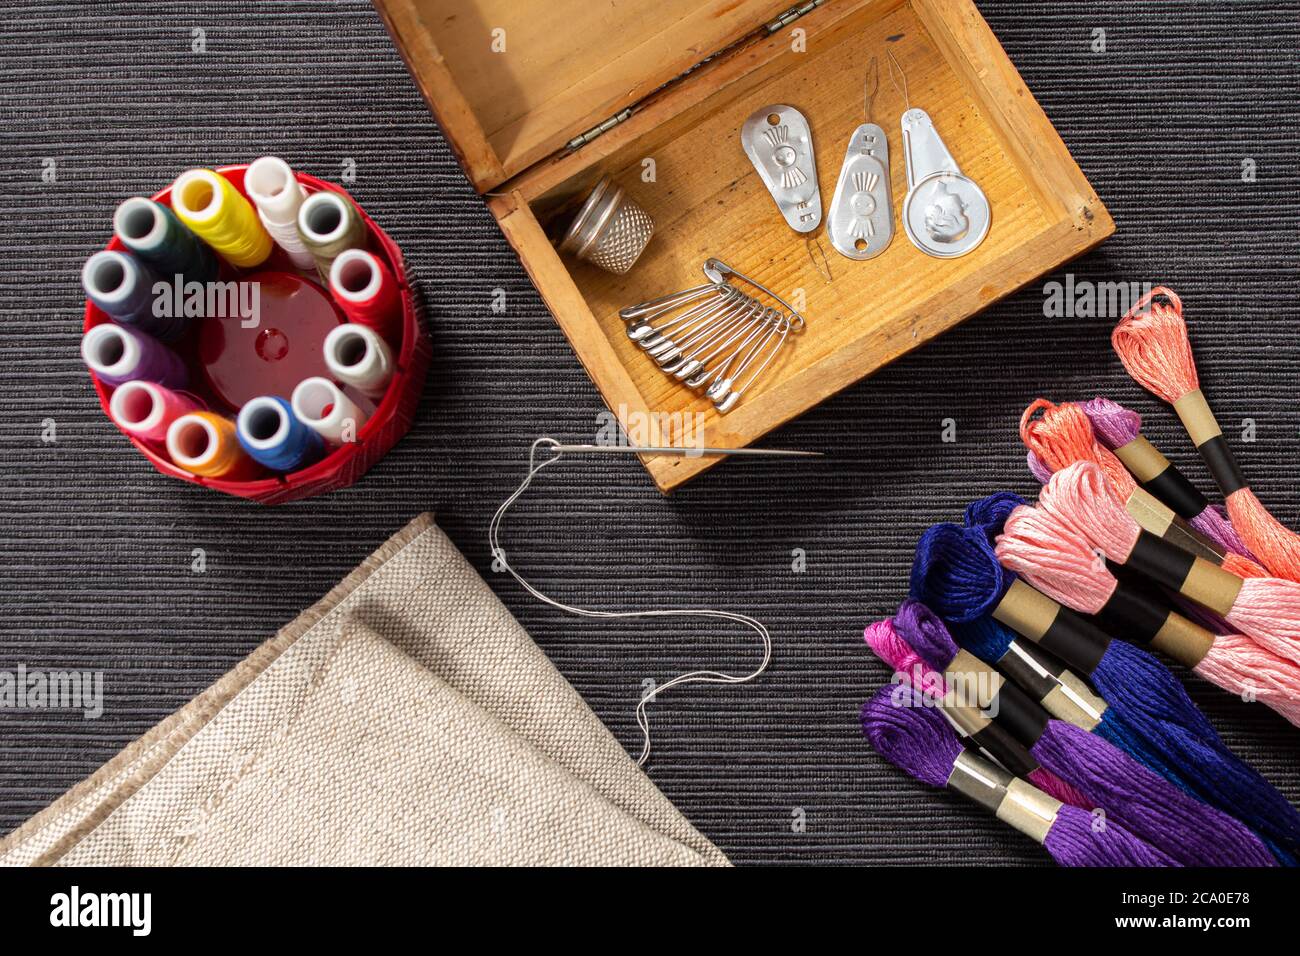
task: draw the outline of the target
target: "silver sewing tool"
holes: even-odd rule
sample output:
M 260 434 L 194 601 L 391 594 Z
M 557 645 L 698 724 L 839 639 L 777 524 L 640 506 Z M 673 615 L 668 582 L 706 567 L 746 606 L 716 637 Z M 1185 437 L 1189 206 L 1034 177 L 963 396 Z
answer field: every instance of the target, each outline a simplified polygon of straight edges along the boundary
M 689 683 L 744 684 L 762 675 L 771 660 L 772 642 L 767 628 L 754 618 L 736 612 L 708 609 L 660 609 L 625 611 L 599 611 L 569 605 L 545 595 L 518 573 L 508 561 L 500 540 L 503 520 L 509 509 L 528 489 L 539 472 L 559 461 L 565 454 L 632 453 L 660 453 L 730 455 L 807 456 L 821 453 L 769 449 L 673 448 L 564 444 L 550 437 L 539 437 L 533 442 L 529 453 L 528 470 L 521 484 L 498 508 L 489 525 L 488 541 L 495 566 L 504 569 L 527 591 L 538 600 L 561 611 L 590 618 L 619 619 L 664 617 L 715 619 L 741 624 L 754 631 L 760 640 L 761 658 L 756 667 L 747 674 L 734 675 L 712 670 L 695 670 L 652 685 L 639 699 L 635 711 L 637 723 L 643 735 L 643 747 L 637 762 L 639 767 L 645 763 L 650 753 L 651 737 L 646 708 L 656 697 L 672 687 Z M 539 451 L 544 448 L 549 451 L 539 456 Z
M 963 174 L 925 111 L 911 106 L 905 74 L 890 51 L 891 80 L 897 89 L 899 82 L 894 75 L 895 66 L 902 77 L 901 92 L 907 107 L 901 118 L 909 189 L 902 205 L 902 219 L 905 232 L 916 247 L 927 254 L 938 258 L 956 258 L 973 251 L 986 237 L 990 226 L 991 210 L 986 196 L 977 184 Z
M 850 138 L 827 218 L 827 232 L 833 247 L 844 256 L 857 260 L 871 259 L 883 252 L 893 238 L 893 217 L 890 183 L 888 144 L 884 129 L 873 121 L 872 104 L 879 85 L 878 62 L 873 56 L 864 83 L 864 113 L 867 121 L 855 129 Z
M 772 105 L 756 111 L 743 124 L 741 134 L 743 147 L 786 221 L 796 232 L 807 233 L 819 228 L 822 216 L 821 202 L 810 126 L 802 113 L 790 106 Z
M 625 194 L 624 190 L 606 176 L 597 183 L 569 227 L 558 248 L 611 273 L 624 274 L 630 270 L 654 234 L 654 221 L 644 209 Z
M 792 331 L 800 331 L 806 324 L 804 317 L 773 291 L 713 257 L 704 262 L 705 284 L 620 310 L 628 334 L 665 373 L 693 390 L 703 391 L 721 414 L 730 411 L 774 360 Z M 742 281 L 772 300 L 771 305 L 731 285 L 732 279 Z

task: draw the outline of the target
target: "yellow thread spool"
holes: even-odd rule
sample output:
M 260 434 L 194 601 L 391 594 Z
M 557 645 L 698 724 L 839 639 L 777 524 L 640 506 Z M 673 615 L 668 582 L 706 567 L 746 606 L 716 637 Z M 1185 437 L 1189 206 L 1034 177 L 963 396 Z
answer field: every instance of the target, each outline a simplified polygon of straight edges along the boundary
M 208 169 L 195 169 L 183 173 L 174 183 L 171 194 L 173 210 L 181 220 L 231 264 L 239 268 L 250 268 L 262 264 L 271 254 L 274 244 L 251 204 L 226 178 Z
M 230 420 L 214 413 L 199 411 L 177 417 L 168 429 L 166 439 L 167 452 L 175 465 L 195 475 L 212 478 L 234 477 L 248 474 L 256 467 L 239 444 L 235 426 Z

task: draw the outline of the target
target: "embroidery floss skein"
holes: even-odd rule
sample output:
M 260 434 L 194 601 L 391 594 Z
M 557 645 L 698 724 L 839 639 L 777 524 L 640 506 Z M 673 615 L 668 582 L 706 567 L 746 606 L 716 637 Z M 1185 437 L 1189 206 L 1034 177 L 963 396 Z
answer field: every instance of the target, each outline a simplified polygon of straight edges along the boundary
M 1180 550 L 1142 529 L 1120 505 L 1112 487 L 1095 464 L 1083 461 L 1056 474 L 1040 495 L 1040 506 L 1064 521 L 1117 564 L 1126 565 L 1223 617 L 1228 623 L 1278 655 L 1300 663 L 1300 583 L 1280 578 L 1244 578 Z
M 1077 404 L 1091 422 L 1096 440 L 1116 455 L 1143 488 L 1172 509 L 1199 531 L 1228 550 L 1253 557 L 1232 526 L 1221 505 L 1212 505 L 1190 481 L 1141 434 L 1142 419 L 1140 414 L 1104 397 L 1097 397 Z M 1044 485 L 1052 472 L 1049 468 L 1039 483 Z M 1037 476 L 1042 472 L 1031 463 L 1031 468 Z
M 202 408 L 199 401 L 188 395 L 142 379 L 125 382 L 117 386 L 110 399 L 110 414 L 122 430 L 133 437 L 156 442 L 164 442 L 169 425 L 179 416 Z
M 278 157 L 266 156 L 253 161 L 245 172 L 244 186 L 257 210 L 260 221 L 276 244 L 287 253 L 295 266 L 303 271 L 315 268 L 315 259 L 304 244 L 298 232 L 297 217 L 299 209 L 306 196 L 305 191 L 286 162 Z
M 367 241 L 367 229 L 359 211 L 345 196 L 332 191 L 324 190 L 312 194 L 299 206 L 297 226 L 301 240 L 314 257 L 319 275 L 328 283 L 333 260 L 347 249 L 364 248 Z
M 177 467 L 201 477 L 241 480 L 251 477 L 258 472 L 258 466 L 243 450 L 238 441 L 234 424 L 228 418 L 206 411 L 196 411 L 180 416 L 173 421 L 167 432 L 166 447 L 171 460 Z
M 1172 510 L 1140 488 L 1121 460 L 1099 442 L 1088 417 L 1079 406 L 1068 403 L 1057 405 L 1040 397 L 1029 405 L 1021 417 L 1020 432 L 1023 442 L 1051 471 L 1057 471 L 1077 461 L 1093 461 L 1100 467 L 1123 497 L 1130 514 L 1149 530 L 1217 563 L 1221 563 L 1232 550 L 1228 542 L 1236 538 L 1212 510 L 1207 518 L 1203 511 L 1196 530 L 1210 540 L 1214 547 L 1204 547 L 1204 539 L 1193 538 Z M 1234 561 L 1247 563 L 1251 560 L 1238 554 Z M 1039 410 L 1043 413 L 1041 418 L 1033 418 Z
M 331 376 L 358 389 L 371 398 L 380 399 L 386 392 L 394 374 L 394 362 L 391 350 L 377 332 L 367 326 L 354 323 L 345 323 L 332 329 L 325 339 L 323 349 L 325 364 Z
M 1108 629 L 1167 654 L 1215 684 L 1235 694 L 1256 697 L 1300 727 L 1300 668 L 1240 634 L 1216 635 L 1172 611 L 1129 584 L 1119 581 L 1098 558 L 1087 539 L 1050 512 L 1026 505 L 1014 510 L 997 540 L 996 552 L 1003 565 L 1017 572 L 1037 588 L 1070 608 L 1097 616 Z
M 1108 705 L 1103 717 L 1115 711 L 1125 727 L 1110 729 L 1112 741 L 1166 777 L 1218 808 L 1236 816 L 1280 846 L 1289 863 L 1300 845 L 1294 810 L 1261 776 L 1231 753 L 1170 671 L 1151 655 L 1123 641 L 1112 641 L 1092 624 L 1030 587 L 1000 565 L 984 531 L 940 524 L 927 530 L 919 543 L 912 573 L 912 595 L 931 607 L 948 623 L 959 642 L 987 661 L 1002 657 L 1010 640 L 999 620 L 1040 644 L 1088 677 Z M 1137 740 L 1123 733 L 1130 728 Z
M 144 380 L 175 389 L 184 388 L 188 383 L 188 372 L 185 363 L 173 350 L 145 333 L 111 322 L 104 322 L 90 328 L 83 336 L 81 350 L 83 361 L 105 385 L 118 386 L 133 380 Z
M 154 314 L 154 286 L 160 280 L 155 272 L 131 254 L 113 250 L 104 250 L 91 255 L 84 264 L 81 277 L 83 288 L 88 298 L 115 321 L 129 325 L 164 342 L 173 342 L 182 336 L 190 322 L 183 316 L 161 317 Z
M 372 329 L 389 341 L 397 342 L 400 335 L 401 302 L 397 282 L 391 271 L 377 256 L 364 248 L 345 249 L 334 259 L 329 271 L 329 283 L 332 294 L 352 322 Z
M 236 424 L 239 443 L 251 458 L 270 470 L 282 474 L 300 470 L 320 458 L 324 451 L 324 441 L 321 436 L 298 419 L 287 401 L 277 396 L 261 396 L 246 402 L 239 412 Z
M 245 269 L 261 265 L 271 254 L 274 244 L 249 201 L 224 177 L 208 169 L 194 169 L 181 174 L 173 185 L 171 195 L 174 212 L 181 220 L 233 266 Z
M 113 218 L 114 232 L 123 245 L 162 276 L 170 280 L 179 275 L 185 280 L 204 283 L 217 280 L 219 272 L 218 260 L 211 249 L 183 224 L 171 209 L 151 199 L 132 196 L 118 206 Z
M 945 708 L 959 727 L 978 747 L 1012 773 L 1029 781 L 1058 800 L 1089 811 L 1098 805 L 1041 765 L 1008 731 L 975 708 L 958 703 L 950 693 L 941 674 L 930 668 L 897 633 L 891 620 L 881 620 L 866 627 L 863 638 L 877 657 L 894 669 L 896 677 Z
M 895 766 L 928 785 L 958 791 L 993 812 L 1002 821 L 1042 844 L 1058 863 L 1065 866 L 1177 866 L 1170 857 L 1113 822 L 1095 830 L 1091 813 L 1057 800 L 962 747 L 955 732 L 935 708 L 923 706 L 896 706 L 893 696 L 896 688 L 885 686 L 864 705 L 861 715 L 863 730 L 874 749 Z
M 1179 297 L 1166 287 L 1158 287 L 1137 301 L 1112 332 L 1112 346 L 1131 377 L 1143 387 L 1173 406 L 1224 497 L 1233 527 L 1261 563 L 1275 575 L 1300 582 L 1300 537 L 1277 521 L 1251 491 L 1199 386 L 1198 376 Z
M 317 433 L 327 442 L 333 445 L 342 445 L 356 440 L 368 416 L 330 380 L 323 377 L 311 377 L 299 383 L 293 391 L 290 402 L 293 413 L 302 423 Z
M 1164 849 L 1182 865 L 1275 866 L 1275 860 L 1258 838 L 1235 818 L 1205 804 L 1141 764 L 1103 738 L 1043 713 L 1036 725 L 1041 728 L 1033 742 L 1027 741 L 1031 755 L 1093 802 L 1087 808 L 1100 807 L 1137 836 Z M 896 634 L 927 661 L 946 673 L 963 672 L 969 681 L 969 654 L 960 650 L 940 618 L 919 602 L 906 601 L 894 619 Z

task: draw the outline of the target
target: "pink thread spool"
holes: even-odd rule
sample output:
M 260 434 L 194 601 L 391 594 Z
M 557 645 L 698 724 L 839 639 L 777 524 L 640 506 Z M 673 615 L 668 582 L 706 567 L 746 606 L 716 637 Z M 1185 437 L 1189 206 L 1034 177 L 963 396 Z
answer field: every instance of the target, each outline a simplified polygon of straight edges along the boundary
M 339 254 L 331 264 L 329 280 L 330 289 L 336 301 L 352 322 L 369 327 L 391 342 L 397 339 L 401 305 L 396 279 L 387 266 L 375 254 L 363 249 L 349 249 Z
M 116 388 L 110 400 L 110 414 L 116 424 L 129 435 L 145 440 L 160 442 L 165 441 L 168 428 L 177 417 L 203 407 L 198 401 L 187 395 L 147 381 L 137 380 L 124 383 Z

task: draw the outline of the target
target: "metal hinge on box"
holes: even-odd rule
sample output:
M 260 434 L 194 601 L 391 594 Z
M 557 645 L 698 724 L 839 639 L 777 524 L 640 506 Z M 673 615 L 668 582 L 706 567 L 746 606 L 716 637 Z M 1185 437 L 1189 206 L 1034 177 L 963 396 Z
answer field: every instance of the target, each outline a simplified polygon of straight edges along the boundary
M 637 104 L 634 104 L 572 139 L 566 144 L 566 148 L 571 151 L 582 147 L 619 124 L 630 118 Z M 768 35 L 779 31 L 823 4 L 827 0 L 808 0 L 808 2 L 793 7 L 766 25 L 762 30 L 763 34 Z M 715 53 L 665 85 L 670 85 L 716 57 Z

